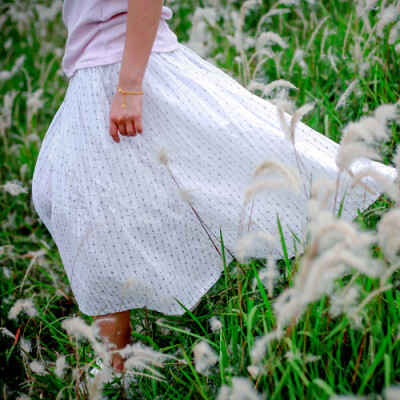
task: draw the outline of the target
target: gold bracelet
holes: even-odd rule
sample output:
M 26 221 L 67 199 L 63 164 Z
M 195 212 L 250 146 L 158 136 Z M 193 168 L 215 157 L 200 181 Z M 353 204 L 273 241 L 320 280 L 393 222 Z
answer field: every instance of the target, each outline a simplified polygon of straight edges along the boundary
M 123 94 L 123 102 L 122 107 L 125 108 L 126 108 L 125 101 L 125 95 L 135 95 L 144 94 L 144 91 L 134 92 L 136 91 L 125 91 L 120 88 L 118 82 L 117 85 L 117 90 Z

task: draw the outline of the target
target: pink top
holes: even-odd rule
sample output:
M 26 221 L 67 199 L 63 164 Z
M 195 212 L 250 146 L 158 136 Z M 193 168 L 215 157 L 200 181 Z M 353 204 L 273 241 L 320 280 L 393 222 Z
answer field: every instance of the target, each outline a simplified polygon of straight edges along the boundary
M 125 39 L 127 18 L 128 0 L 64 0 L 62 14 L 63 20 L 68 30 L 68 36 L 65 49 L 65 53 L 62 62 L 62 68 L 69 79 L 77 69 L 82 68 L 107 64 L 122 61 Z M 165 20 L 170 19 L 173 14 L 171 9 L 163 5 L 161 16 L 155 40 L 151 51 L 161 52 L 172 51 L 179 46 L 176 34 L 171 30 Z

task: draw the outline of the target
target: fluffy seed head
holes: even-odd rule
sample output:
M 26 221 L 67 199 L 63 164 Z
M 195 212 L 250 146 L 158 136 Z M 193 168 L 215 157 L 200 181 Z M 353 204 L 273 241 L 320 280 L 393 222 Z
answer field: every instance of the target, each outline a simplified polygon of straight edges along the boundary
M 382 105 L 375 110 L 372 117 L 363 117 L 357 122 L 350 122 L 345 128 L 340 143 L 341 147 L 338 151 L 336 158 L 336 163 L 341 170 L 348 170 L 351 164 L 356 158 L 365 157 L 379 160 L 382 159 L 375 149 L 380 143 L 389 139 L 389 135 L 387 129 L 387 125 L 389 121 L 397 118 L 398 114 L 399 101 L 396 104 Z
M 267 45 L 277 44 L 278 45 L 282 48 L 284 49 L 288 47 L 287 43 L 285 42 L 283 38 L 280 37 L 277 33 L 268 31 L 270 32 L 264 32 L 258 37 L 257 42 L 257 49 L 259 49 L 264 46 Z
M 41 98 L 41 97 L 43 93 L 43 88 L 41 88 L 30 94 L 27 100 L 27 105 L 29 110 L 32 114 L 36 114 L 40 108 L 42 108 L 44 104 L 44 102 Z
M 254 365 L 249 365 L 248 367 L 247 365 L 247 370 L 249 373 L 252 379 L 257 379 L 260 374 L 260 368 L 258 366 Z
M 268 84 L 264 87 L 262 95 L 267 96 L 271 93 L 274 89 L 283 87 L 291 89 L 298 90 L 298 88 L 290 82 L 282 79 L 278 79 L 280 80 L 276 80 Z
M 190 202 L 192 199 L 192 192 L 198 190 L 197 188 L 193 189 L 186 189 L 180 188 L 179 190 L 179 194 L 182 199 L 187 202 Z
M 400 385 L 394 385 L 384 389 L 384 392 L 383 392 L 385 400 L 398 400 L 400 397 Z
M 44 366 L 43 363 L 37 360 L 33 360 L 29 365 L 30 368 L 32 372 L 38 375 L 45 375 L 49 373 L 46 371 Z
M 125 358 L 124 366 L 131 374 L 135 374 L 134 370 L 142 371 L 147 370 L 162 380 L 165 377 L 152 366 L 163 367 L 163 361 L 169 358 L 174 358 L 173 356 L 161 353 L 156 351 L 150 347 L 146 346 L 139 342 L 127 346 L 123 349 L 119 351 L 120 355 Z
M 267 233 L 263 232 L 255 232 L 242 237 L 237 241 L 236 248 L 236 255 L 239 262 L 245 263 L 247 259 L 253 257 L 255 253 L 259 247 L 263 248 L 267 251 L 270 246 L 274 246 L 274 242 L 275 240 L 273 236 Z
M 351 83 L 339 99 L 335 107 L 335 110 L 337 110 L 342 107 L 347 103 L 347 99 L 348 99 L 350 95 L 354 90 L 359 81 L 359 79 L 357 78 Z
M 342 314 L 350 315 L 351 313 L 357 305 L 360 297 L 360 288 L 358 285 L 354 285 L 351 287 L 346 287 L 343 289 L 337 289 L 330 298 L 330 308 L 329 312 L 332 317 L 336 317 Z
M 37 316 L 38 314 L 37 309 L 36 309 L 32 298 L 28 298 L 24 299 L 21 299 L 16 301 L 12 308 L 10 310 L 8 316 L 11 319 L 17 319 L 17 316 L 22 312 L 33 318 Z
M 319 23 L 313 32 L 308 42 L 307 47 L 305 53 L 307 53 L 311 47 L 317 34 L 321 28 L 324 23 L 326 22 L 329 17 L 324 17 Z
M 158 154 L 158 158 L 159 162 L 163 165 L 168 166 L 169 161 L 168 156 L 168 155 L 167 151 L 165 147 L 162 147 Z
M 302 49 L 296 49 L 295 51 L 289 69 L 289 74 L 292 74 L 293 69 L 295 64 L 299 65 L 302 71 L 303 76 L 305 76 L 306 75 L 308 70 L 308 66 L 304 59 L 306 52 Z
M 248 188 L 245 195 L 244 205 L 247 205 L 253 198 L 253 196 L 266 190 L 273 190 L 277 189 L 286 190 L 288 189 L 298 193 L 302 179 L 297 169 L 286 165 L 284 163 L 277 160 L 266 160 L 261 163 L 253 173 L 253 181 Z
M 205 375 L 209 375 L 209 368 L 215 364 L 218 360 L 217 356 L 214 352 L 209 344 L 206 341 L 202 340 L 193 346 L 193 352 L 195 364 L 195 368 L 198 373 Z
M 218 317 L 214 316 L 210 318 L 210 325 L 211 329 L 213 332 L 217 332 L 221 330 L 222 328 L 222 324 Z
M 61 355 L 57 358 L 56 362 L 55 371 L 56 375 L 60 378 L 63 378 L 65 371 L 65 370 L 67 367 L 66 357 L 65 355 Z
M 378 17 L 379 18 L 376 29 L 376 33 L 379 38 L 383 38 L 384 37 L 384 33 L 383 31 L 386 26 L 396 20 L 400 13 L 400 6 L 399 3 L 396 7 L 396 5 L 390 5 L 386 8 L 381 11 Z
M 97 341 L 100 336 L 99 331 L 99 327 L 96 321 L 89 326 L 81 317 L 72 317 L 62 321 L 62 327 L 70 336 L 74 337 L 78 340 L 87 339 L 91 344 L 95 353 L 99 355 L 104 362 L 108 362 L 110 358 L 110 354 L 107 350 L 106 345 Z
M 267 347 L 268 344 L 274 340 L 279 338 L 279 332 L 277 331 L 272 331 L 263 336 L 259 337 L 256 338 L 252 347 L 250 351 L 251 361 L 252 359 L 252 364 L 255 365 L 263 359 L 266 353 Z
M 31 400 L 31 396 L 30 398 L 29 396 L 25 394 L 22 394 L 15 399 L 17 400 Z
M 274 284 L 278 277 L 279 276 L 275 260 L 270 254 L 267 258 L 267 266 L 258 271 L 258 276 L 262 284 L 268 292 L 268 297 L 272 298 L 273 292 Z M 253 279 L 252 288 L 254 292 L 258 282 L 255 276 Z
M 0 187 L 2 187 L 4 191 L 14 196 L 18 195 L 22 193 L 26 193 L 29 191 L 24 187 L 22 186 L 21 182 L 14 180 L 12 181 L 7 182 L 3 185 L 0 185 Z
M 24 356 L 26 351 L 27 354 L 28 352 L 29 354 L 32 350 L 32 345 L 29 339 L 27 339 L 23 337 L 21 337 L 19 341 L 20 348 L 21 352 L 21 356 Z
M 318 209 L 326 207 L 329 200 L 334 194 L 336 189 L 336 184 L 333 180 L 322 178 L 313 182 L 311 188 L 311 200 L 309 200 L 310 205 L 315 199 L 319 201 Z M 311 217 L 314 215 L 310 212 L 308 215 Z M 312 208 L 310 207 L 309 212 Z
M 125 297 L 129 294 L 130 296 L 139 295 L 139 296 L 149 290 L 149 287 L 141 280 L 135 277 L 134 277 L 127 279 L 124 284 L 121 291 L 123 297 Z
M 241 399 L 252 400 L 261 400 L 261 396 L 254 390 L 252 382 L 248 378 L 242 377 L 232 377 L 232 387 L 226 385 L 222 385 L 216 400 L 237 400 Z
M 364 168 L 353 175 L 352 180 L 352 188 L 359 184 L 364 177 L 372 177 L 381 187 L 384 192 L 392 199 L 397 200 L 398 194 L 398 189 L 395 184 L 392 183 L 390 179 L 378 171 L 372 168 Z M 371 188 L 370 190 L 372 193 L 376 193 L 374 189 Z
M 377 229 L 378 243 L 387 258 L 393 262 L 397 260 L 400 255 L 400 208 L 392 208 L 382 217 L 378 224 Z
M 362 17 L 362 16 L 373 8 L 378 2 L 378 0 L 367 0 L 361 1 L 361 0 L 357 2 L 356 11 L 358 17 Z
M 291 119 L 289 131 L 289 137 L 291 142 L 294 143 L 295 141 L 295 128 L 297 124 L 303 117 L 305 115 L 314 109 L 314 104 L 305 104 L 297 110 L 296 111 L 293 115 Z
M 10 279 L 12 277 L 12 273 L 11 268 L 7 267 L 2 267 L 3 276 L 7 279 Z
M 5 327 L 0 327 L 0 331 L 2 335 L 7 336 L 14 339 L 15 337 L 15 335 Z

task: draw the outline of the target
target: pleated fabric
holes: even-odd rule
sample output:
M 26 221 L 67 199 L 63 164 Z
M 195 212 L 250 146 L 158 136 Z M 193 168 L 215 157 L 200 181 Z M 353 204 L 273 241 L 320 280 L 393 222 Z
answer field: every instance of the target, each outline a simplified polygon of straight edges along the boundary
M 32 198 L 35 209 L 56 243 L 75 298 L 81 311 L 92 316 L 145 307 L 169 315 L 182 315 L 185 311 L 176 300 L 190 309 L 215 284 L 223 270 L 221 254 L 220 230 L 224 241 L 226 260 L 228 264 L 235 257 L 238 238 L 261 230 L 277 236 L 277 216 L 280 220 L 289 257 L 295 254 L 293 235 L 302 238 L 307 220 L 307 196 L 311 183 L 323 178 L 336 181 L 338 171 L 335 162 L 338 144 L 300 122 L 295 131 L 297 159 L 292 145 L 282 132 L 275 106 L 247 90 L 227 74 L 180 43 L 174 52 L 151 52 L 143 83 L 143 134 L 132 137 L 120 136 L 120 143 L 114 142 L 109 134 L 109 114 L 122 62 L 80 69 L 70 79 L 66 95 L 43 140 L 34 171 L 32 186 Z M 252 202 L 243 207 L 246 190 L 259 163 L 268 159 L 282 162 L 296 169 L 300 158 L 303 171 L 301 189 L 298 193 L 288 190 L 276 189 L 257 194 Z M 336 212 L 345 193 L 341 217 L 349 221 L 357 217 L 357 209 L 364 210 L 383 192 L 376 181 L 368 177 L 368 185 L 374 191 L 367 191 L 360 185 L 350 189 L 351 179 L 347 174 L 341 174 Z M 354 172 L 363 167 L 373 167 L 393 181 L 397 172 L 393 167 L 361 158 L 352 168 Z M 254 247 L 253 257 L 266 257 L 269 250 L 276 259 L 283 257 L 279 237 L 276 246 L 267 250 L 265 246 Z

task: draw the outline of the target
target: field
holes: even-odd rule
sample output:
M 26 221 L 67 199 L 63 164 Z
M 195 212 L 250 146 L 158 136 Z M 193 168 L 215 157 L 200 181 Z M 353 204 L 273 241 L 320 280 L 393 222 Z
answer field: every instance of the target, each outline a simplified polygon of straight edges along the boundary
M 94 383 L 86 379 L 95 359 L 104 350 L 90 327 L 91 318 L 79 312 L 55 244 L 34 209 L 31 196 L 32 175 L 42 140 L 55 113 L 63 100 L 68 84 L 61 63 L 67 33 L 61 17 L 62 1 L 0 1 L 0 34 L 2 45 L 0 63 L 0 183 L 1 215 L 0 270 L 1 317 L 0 368 L 1 396 L 5 399 L 216 399 L 220 400 L 251 399 L 400 399 L 400 294 L 399 283 L 400 239 L 399 182 L 389 182 L 377 176 L 385 191 L 373 205 L 359 215 L 353 223 L 344 222 L 329 213 L 318 195 L 310 201 L 311 219 L 308 241 L 297 245 L 305 251 L 293 257 L 236 260 L 224 266 L 225 272 L 196 308 L 182 317 L 172 317 L 141 309 L 132 311 L 133 338 L 137 344 L 130 354 L 133 380 L 128 389 L 117 378 L 102 386 L 103 373 Z M 324 135 L 347 147 L 341 166 L 357 157 L 375 155 L 383 163 L 400 168 L 400 153 L 396 152 L 400 131 L 400 1 L 360 1 L 284 0 L 278 1 L 170 0 L 166 2 L 175 15 L 168 23 L 181 42 L 224 71 L 253 93 L 267 99 Z M 279 244 L 285 254 L 286 243 L 282 236 Z M 241 244 L 244 255 L 250 242 Z

